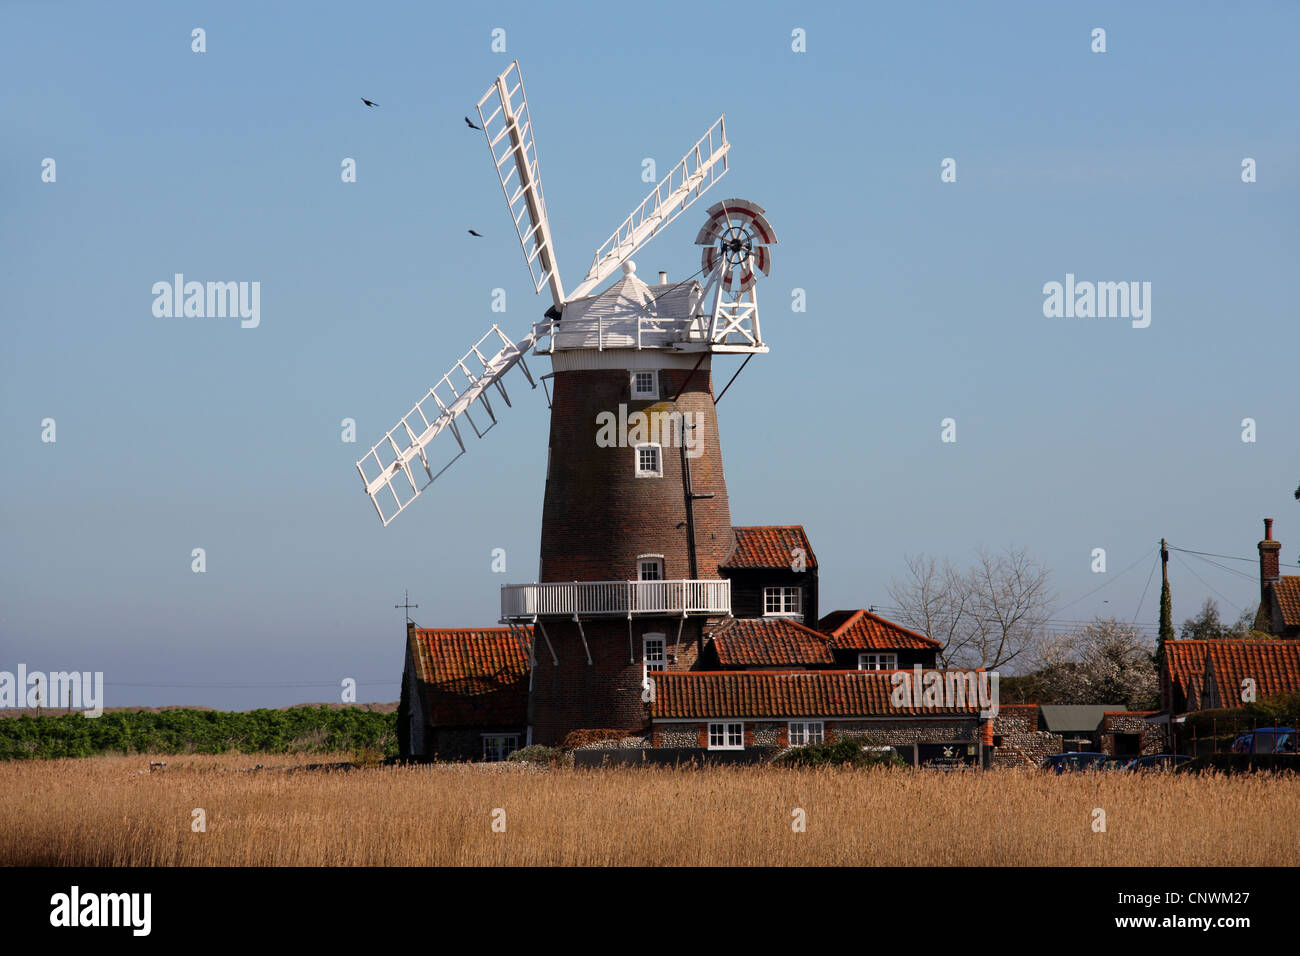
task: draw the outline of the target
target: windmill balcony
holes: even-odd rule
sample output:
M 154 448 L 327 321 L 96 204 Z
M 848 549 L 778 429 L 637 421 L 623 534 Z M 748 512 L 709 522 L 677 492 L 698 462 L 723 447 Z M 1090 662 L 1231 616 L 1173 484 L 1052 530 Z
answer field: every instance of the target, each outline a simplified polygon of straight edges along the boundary
M 665 581 L 622 581 L 520 584 L 503 586 L 501 590 L 502 620 L 530 620 L 536 617 L 572 617 L 668 615 L 692 615 L 725 616 L 730 614 L 730 580 L 669 580 Z

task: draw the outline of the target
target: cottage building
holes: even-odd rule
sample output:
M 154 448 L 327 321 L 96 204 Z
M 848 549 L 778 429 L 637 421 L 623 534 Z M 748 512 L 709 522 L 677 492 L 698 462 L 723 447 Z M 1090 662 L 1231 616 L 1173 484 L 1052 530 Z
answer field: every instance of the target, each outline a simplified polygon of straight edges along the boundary
M 1273 519 L 1266 518 L 1264 539 L 1258 543 L 1260 562 L 1260 604 L 1254 620 L 1254 631 L 1275 639 L 1180 640 L 1166 641 L 1160 675 L 1163 719 L 1167 721 L 1197 710 L 1241 707 L 1247 700 L 1300 692 L 1300 576 L 1280 575 L 1280 542 L 1273 538 Z
M 606 724 L 610 734 L 639 736 L 647 747 L 727 751 L 826 742 L 848 736 L 895 749 L 910 763 L 985 764 L 992 751 L 992 720 L 982 716 L 972 674 L 938 671 L 940 643 L 864 609 L 838 610 L 817 619 L 817 558 L 801 526 L 733 527 L 734 547 L 717 571 L 732 587 L 733 614 L 691 622 L 688 617 L 617 625 L 642 630 L 640 647 L 628 640 L 619 670 L 635 665 L 640 696 Z M 494 760 L 537 739 L 539 657 L 558 669 L 557 627 L 541 619 L 537 624 L 475 629 L 426 629 L 410 626 L 400 714 L 403 754 L 422 758 Z M 920 691 L 900 707 L 894 691 L 904 682 L 909 688 L 919 672 L 945 673 L 966 696 L 922 704 Z M 601 724 L 566 710 L 570 719 L 551 724 L 548 741 L 557 743 L 573 732 L 594 730 Z M 596 628 L 574 628 L 593 647 Z M 651 582 L 663 558 L 652 555 Z M 593 662 L 586 681 L 597 675 Z
M 665 673 L 657 678 L 657 693 L 651 707 L 652 743 L 654 747 L 697 747 L 704 750 L 739 750 L 749 747 L 782 747 L 821 743 L 846 736 L 893 748 L 911 763 L 979 764 L 985 749 L 992 744 L 989 721 L 981 718 L 977 703 L 897 707 L 892 700 L 895 688 L 889 672 L 873 671 L 798 670 L 792 671 L 741 671 Z
M 1265 528 L 1265 538 L 1259 542 L 1261 602 L 1254 621 L 1254 629 L 1280 638 L 1292 640 L 1300 639 L 1300 575 L 1280 575 L 1280 542 L 1274 539 L 1272 533 L 1273 519 L 1264 519 Z
M 422 629 L 408 623 L 406 656 L 398 714 L 399 750 L 406 756 L 460 760 L 500 760 L 522 745 L 527 735 L 528 678 L 532 635 L 531 628 L 482 628 Z
M 1166 642 L 1161 677 L 1165 712 L 1177 715 L 1205 709 L 1236 708 L 1243 705 L 1243 691 L 1248 689 L 1258 698 L 1300 691 L 1300 641 L 1226 640 L 1180 640 Z

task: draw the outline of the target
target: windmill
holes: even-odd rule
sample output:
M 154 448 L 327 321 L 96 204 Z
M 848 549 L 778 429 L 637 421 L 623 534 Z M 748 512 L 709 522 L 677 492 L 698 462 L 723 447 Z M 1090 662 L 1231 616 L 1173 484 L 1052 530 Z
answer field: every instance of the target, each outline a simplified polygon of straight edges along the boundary
M 696 643 L 706 622 L 731 616 L 729 583 L 717 571 L 734 546 L 718 439 L 710 369 L 713 354 L 767 353 L 760 331 L 755 284 L 771 269 L 771 247 L 777 240 L 761 206 L 742 199 L 725 199 L 711 206 L 694 242 L 702 248 L 699 278 L 648 285 L 638 278 L 632 256 L 706 193 L 729 170 L 725 115 L 721 115 L 593 254 L 587 273 L 566 292 L 557 261 L 542 185 L 535 132 L 517 61 L 497 78 L 477 104 L 478 116 L 536 294 L 548 289 L 553 303 L 522 337 L 513 340 L 494 324 L 358 463 L 358 472 L 385 527 L 467 450 L 464 422 L 480 439 L 497 423 L 494 396 L 511 405 L 503 379 L 517 365 L 534 390 L 540 379 L 551 409 L 551 420 L 538 583 L 502 587 L 501 619 L 512 626 L 532 624 L 547 648 L 536 663 L 530 709 L 543 739 L 557 737 L 565 726 L 618 727 L 638 719 L 645 673 L 678 657 L 688 620 Z M 554 371 L 537 379 L 527 365 L 527 354 L 550 356 Z M 444 465 L 430 457 L 431 446 L 444 432 L 452 435 Z M 626 620 L 627 650 L 615 637 Z M 639 660 L 634 621 L 642 632 Z
M 519 67 L 516 60 L 482 97 L 476 108 L 536 292 L 549 287 L 553 304 L 542 321 L 515 342 L 494 324 L 357 464 L 365 489 L 385 527 L 467 450 L 461 418 L 480 439 L 498 422 L 490 397 L 494 389 L 508 408 L 512 405 L 502 379 L 517 365 L 534 390 L 537 384 L 524 358 L 530 350 L 554 351 L 554 333 L 567 304 L 582 299 L 712 187 L 728 171 L 724 113 L 593 255 L 589 271 L 567 297 L 558 270 L 543 191 L 533 126 Z M 757 274 L 771 272 L 768 245 L 777 242 L 760 206 L 744 200 L 732 199 L 714 205 L 695 242 L 704 246 L 701 270 L 708 283 L 691 306 L 708 305 L 707 312 L 693 311 L 690 329 L 673 346 L 679 350 L 767 352 L 760 338 L 754 285 Z M 450 432 L 456 446 L 451 458 L 439 467 L 429 459 L 429 447 L 443 432 Z M 603 327 L 597 329 L 597 348 L 604 348 Z M 479 405 L 481 426 L 470 413 Z

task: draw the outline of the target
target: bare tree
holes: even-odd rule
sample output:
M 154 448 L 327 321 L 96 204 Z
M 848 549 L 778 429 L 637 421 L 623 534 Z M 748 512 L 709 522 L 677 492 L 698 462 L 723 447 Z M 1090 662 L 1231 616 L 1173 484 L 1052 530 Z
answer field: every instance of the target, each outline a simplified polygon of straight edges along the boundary
M 899 611 L 901 622 L 941 643 L 940 659 L 944 667 L 1000 667 L 1040 648 L 1054 595 L 1049 590 L 1049 572 L 1022 549 L 1009 548 L 998 555 L 981 550 L 975 564 L 964 572 L 956 569 L 946 559 L 942 566 L 922 555 L 907 558 L 909 579 L 892 583 L 887 591 Z

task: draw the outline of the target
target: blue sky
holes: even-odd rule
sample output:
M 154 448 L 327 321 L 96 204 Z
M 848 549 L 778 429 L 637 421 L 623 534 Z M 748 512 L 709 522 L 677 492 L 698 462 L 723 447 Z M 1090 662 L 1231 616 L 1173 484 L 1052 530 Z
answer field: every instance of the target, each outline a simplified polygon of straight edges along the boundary
M 494 625 L 501 583 L 534 580 L 546 453 L 546 402 L 516 377 L 502 423 L 389 528 L 379 525 L 353 464 L 493 322 L 520 336 L 549 303 L 533 295 L 482 137 L 462 123 L 495 76 L 517 57 L 527 84 L 560 269 L 571 286 L 610 231 L 645 195 L 641 160 L 654 157 L 661 173 L 725 110 L 733 167 L 709 200 L 736 194 L 763 204 L 781 239 L 760 297 L 770 354 L 756 357 L 718 408 L 735 523 L 804 523 L 822 567 L 822 609 L 890 604 L 886 589 L 915 552 L 968 564 L 978 547 L 1023 546 L 1051 569 L 1060 629 L 1098 614 L 1154 623 L 1158 580 L 1137 612 L 1161 535 L 1182 548 L 1253 559 L 1263 516 L 1276 516 L 1284 563 L 1300 558 L 1300 418 L 1296 273 L 1299 171 L 1295 4 L 750 4 L 745 7 L 494 4 L 468 11 L 418 3 L 322 10 L 303 4 L 9 4 L 0 5 L 0 306 L 6 340 L 0 356 L 0 668 L 104 670 L 108 705 L 188 703 L 240 708 L 336 698 L 340 679 L 355 677 L 363 700 L 395 700 L 403 655 L 401 597 L 408 588 L 422 626 Z M 179 272 L 194 280 L 261 282 L 261 325 L 247 330 L 231 319 L 155 318 L 151 286 Z M 1152 323 L 1044 317 L 1042 286 L 1065 278 L 1152 283 Z M 1214 559 L 1239 575 L 1177 552 L 1171 569 L 1177 622 L 1215 595 L 1229 618 L 1259 599 L 1253 563 Z M 636 256 L 643 275 L 694 273 L 701 205 Z M 1107 548 L 1107 574 L 1089 570 L 1094 547 Z M 340 182 L 342 158 L 357 160 L 358 182 Z M 505 316 L 489 310 L 496 287 L 508 290 Z M 957 182 L 939 181 L 944 157 L 957 160 Z M 1256 160 L 1258 182 L 1241 182 L 1242 158 Z M 206 30 L 207 53 L 191 52 L 192 28 Z M 945 417 L 957 420 L 957 442 L 939 441 Z M 1093 28 L 1106 29 L 1106 53 L 1090 52 Z M 506 30 L 506 54 L 490 51 L 492 29 Z M 490 571 L 495 547 L 506 548 L 507 573 Z M 194 547 L 206 549 L 207 572 L 190 571 Z M 339 438 L 346 417 L 357 420 L 357 444 Z M 806 290 L 807 312 L 789 310 L 793 289 Z M 1240 440 L 1245 417 L 1257 420 L 1257 441 Z M 41 182 L 43 158 L 56 160 L 56 182 Z M 56 420 L 57 442 L 40 440 L 44 418 Z M 793 29 L 806 30 L 806 53 L 791 51 Z

